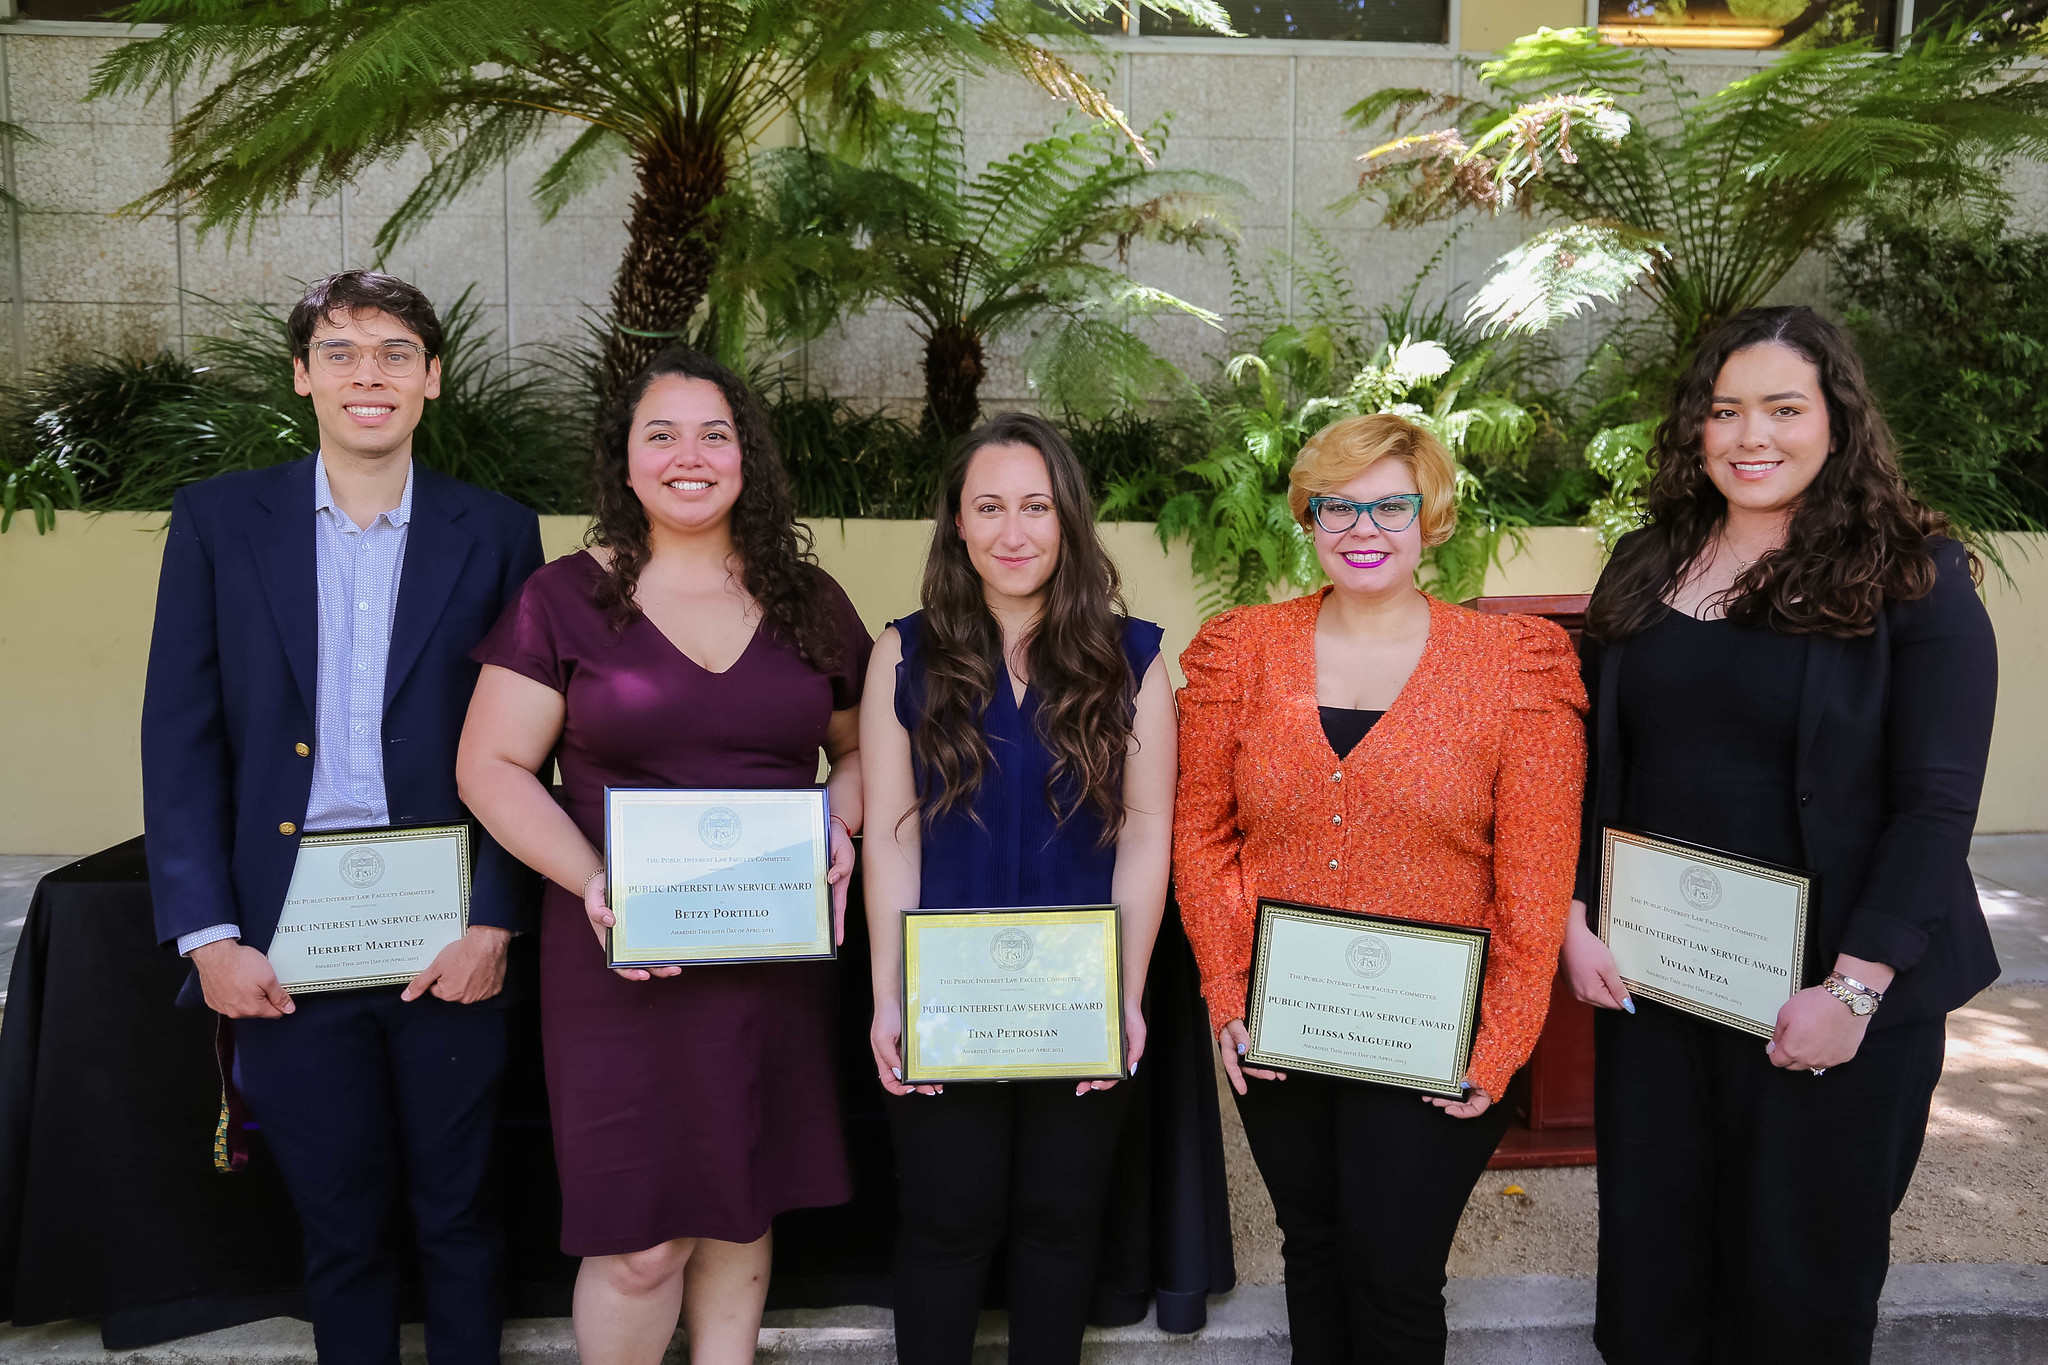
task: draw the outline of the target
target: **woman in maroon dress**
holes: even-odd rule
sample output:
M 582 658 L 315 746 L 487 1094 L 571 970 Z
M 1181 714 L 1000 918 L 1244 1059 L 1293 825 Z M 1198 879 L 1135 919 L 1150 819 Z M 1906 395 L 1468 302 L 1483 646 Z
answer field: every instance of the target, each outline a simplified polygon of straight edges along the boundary
M 602 830 L 604 787 L 802 787 L 814 783 L 821 748 L 829 760 L 834 918 L 840 920 L 860 818 L 857 706 L 871 641 L 843 591 L 812 562 L 764 416 L 737 376 L 701 355 L 672 349 L 623 393 L 602 428 L 594 474 L 595 544 L 540 569 L 474 655 L 484 666 L 462 740 L 457 771 L 464 800 L 496 840 L 549 879 L 542 924 L 542 1027 L 556 1151 L 563 1191 L 563 1251 L 584 1258 L 575 1292 L 576 1341 L 586 1365 L 655 1365 L 683 1315 L 697 1365 L 752 1361 L 770 1267 L 769 1223 L 783 1209 L 836 1204 L 851 1196 L 828 1048 L 828 963 L 750 964 L 606 970 Z M 558 761 L 565 799 L 558 806 L 536 775 Z

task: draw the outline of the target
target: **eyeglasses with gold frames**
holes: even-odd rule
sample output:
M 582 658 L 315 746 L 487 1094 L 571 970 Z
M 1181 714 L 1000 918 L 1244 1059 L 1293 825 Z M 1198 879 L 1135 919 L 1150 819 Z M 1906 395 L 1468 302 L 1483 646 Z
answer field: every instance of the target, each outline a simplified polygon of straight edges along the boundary
M 389 378 L 404 378 L 418 371 L 429 357 L 424 347 L 417 343 L 403 340 L 386 341 L 370 348 L 364 348 L 351 341 L 331 340 L 315 344 L 310 349 L 311 361 L 326 374 L 336 378 L 351 378 L 358 372 L 366 355 L 370 357 L 380 372 Z

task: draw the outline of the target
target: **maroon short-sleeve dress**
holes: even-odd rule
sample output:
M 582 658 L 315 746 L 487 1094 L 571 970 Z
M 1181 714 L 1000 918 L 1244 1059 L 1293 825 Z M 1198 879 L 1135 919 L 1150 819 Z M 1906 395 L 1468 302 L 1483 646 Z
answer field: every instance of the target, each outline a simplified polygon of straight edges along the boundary
M 851 1197 L 827 1032 L 831 962 L 690 966 L 676 977 L 634 983 L 608 971 L 576 890 L 547 885 L 541 931 L 541 1022 L 555 1146 L 563 1193 L 562 1250 L 576 1256 L 628 1253 L 686 1236 L 751 1243 L 782 1210 L 837 1204 Z M 817 580 L 841 620 L 842 657 L 828 674 L 812 669 L 794 647 L 764 626 L 727 671 L 713 674 L 687 658 L 644 616 L 616 632 L 593 596 L 604 570 L 581 550 L 539 569 L 472 657 L 554 687 L 566 697 L 566 723 L 556 751 L 567 811 L 592 844 L 602 849 L 604 787 L 792 787 L 812 785 L 831 714 L 858 704 L 871 641 L 845 593 L 822 571 Z

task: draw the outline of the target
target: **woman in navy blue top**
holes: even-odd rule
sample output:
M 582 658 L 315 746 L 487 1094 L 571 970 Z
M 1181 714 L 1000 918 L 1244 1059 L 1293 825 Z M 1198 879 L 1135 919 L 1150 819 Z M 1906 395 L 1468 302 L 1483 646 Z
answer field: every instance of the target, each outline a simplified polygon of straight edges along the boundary
M 903 1085 L 902 911 L 1117 903 L 1121 907 L 1124 1023 L 1128 1067 L 1135 1072 L 1147 1038 L 1139 1003 L 1167 892 L 1176 755 L 1174 713 L 1156 625 L 1124 617 L 1115 569 L 1097 539 L 1084 474 L 1067 444 L 1040 418 L 1007 413 L 969 435 L 947 471 L 922 590 L 923 610 L 886 630 L 871 661 L 861 717 L 867 823 L 866 886 L 876 1006 L 870 1041 L 894 1128 L 901 1200 L 895 1298 L 897 1357 L 906 1365 L 967 1365 L 993 1255 L 1007 1244 L 1010 1361 L 1067 1365 L 1078 1360 L 1097 1258 L 1097 1236 L 1129 1090 L 1114 1080 Z

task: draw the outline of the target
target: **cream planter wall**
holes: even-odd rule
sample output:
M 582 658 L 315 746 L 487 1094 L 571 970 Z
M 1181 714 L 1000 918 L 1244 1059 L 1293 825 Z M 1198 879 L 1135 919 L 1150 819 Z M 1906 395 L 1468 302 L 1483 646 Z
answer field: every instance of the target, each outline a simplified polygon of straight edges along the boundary
M 158 514 L 66 514 L 46 537 L 21 524 L 0 538 L 0 813 L 0 853 L 86 853 L 141 832 L 138 725 L 164 519 Z M 1993 756 L 1979 824 L 1980 832 L 2048 831 L 2048 707 L 2041 706 L 2041 679 L 2048 676 L 2048 537 L 2006 537 L 2004 553 L 2016 587 L 1993 575 L 1985 593 L 2000 637 L 2001 693 Z M 872 631 L 915 608 L 929 522 L 851 520 L 812 523 L 820 559 L 848 592 Z M 1126 523 L 1104 527 L 1132 612 L 1164 626 L 1169 660 L 1176 659 L 1199 623 L 1198 597 L 1184 549 L 1162 550 L 1149 524 Z M 1601 557 L 1590 533 L 1569 528 L 1530 532 L 1526 548 L 1489 579 L 1488 592 L 1501 594 L 1585 591 L 1598 572 Z M 581 518 L 543 517 L 543 538 L 550 556 L 571 552 L 582 540 Z

